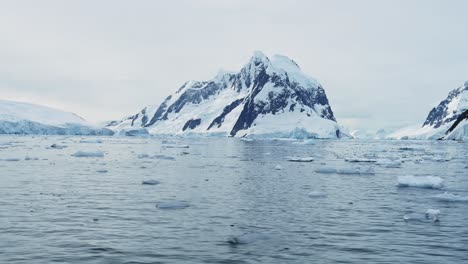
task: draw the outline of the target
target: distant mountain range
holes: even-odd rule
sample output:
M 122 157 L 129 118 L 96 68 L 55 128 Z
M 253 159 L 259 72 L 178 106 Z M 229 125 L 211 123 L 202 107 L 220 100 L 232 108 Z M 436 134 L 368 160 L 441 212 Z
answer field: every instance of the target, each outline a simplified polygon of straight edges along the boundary
M 452 127 L 460 116 L 468 109 L 468 80 L 465 84 L 451 91 L 445 99 L 441 101 L 438 105 L 432 108 L 422 126 L 412 126 L 401 129 L 389 135 L 388 138 L 397 139 L 440 139 L 438 138 L 464 139 L 459 130 L 456 137 L 453 133 L 450 133 L 453 136 L 448 136 L 449 129 L 453 132 L 454 128 Z M 463 124 L 463 122 L 457 122 L 458 126 Z
M 108 135 L 143 136 L 147 134 L 193 136 L 214 136 L 284 138 L 324 138 L 328 139 L 345 138 L 378 139 L 443 139 L 468 140 L 468 82 L 449 93 L 447 97 L 432 109 L 423 124 L 404 128 L 391 133 L 384 130 L 370 133 L 357 130 L 350 134 L 338 124 L 323 87 L 318 81 L 304 73 L 295 61 L 285 56 L 279 55 L 268 57 L 261 52 L 255 52 L 248 62 L 237 72 L 220 72 L 212 79 L 205 81 L 188 81 L 161 103 L 145 107 L 139 112 L 123 119 L 107 122 L 101 126 L 94 125 L 75 114 L 43 106 L 33 104 L 0 100 L 0 134 L 90 135 Z
M 154 105 L 143 108 L 140 112 L 122 120 L 110 122 L 106 127 L 116 131 L 134 129 L 147 129 L 153 134 L 185 135 L 194 134 L 201 135 L 242 137 L 246 136 L 267 137 L 312 138 L 334 138 L 349 137 L 348 133 L 338 125 L 324 89 L 317 81 L 304 73 L 296 62 L 285 56 L 275 55 L 270 58 L 259 52 L 255 52 L 249 61 L 240 71 L 235 73 L 221 72 L 212 79 L 207 81 L 188 81 L 173 94 L 169 96 L 159 105 Z

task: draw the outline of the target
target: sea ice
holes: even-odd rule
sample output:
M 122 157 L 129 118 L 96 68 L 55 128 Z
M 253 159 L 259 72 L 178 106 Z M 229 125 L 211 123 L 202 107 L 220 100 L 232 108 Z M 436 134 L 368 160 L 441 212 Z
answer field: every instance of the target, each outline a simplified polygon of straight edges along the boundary
M 286 157 L 287 160 L 291 162 L 313 162 L 314 160 L 314 158 L 312 157 Z
M 276 165 L 275 168 L 275 170 L 281 170 L 284 168 L 280 165 Z
M 181 148 L 186 149 L 190 147 L 187 145 L 164 145 L 161 147 L 168 148 Z
M 463 196 L 446 192 L 432 196 L 430 197 L 439 201 L 446 202 L 468 202 L 468 196 Z
M 16 158 L 6 158 L 1 160 L 6 161 L 13 162 L 19 161 L 22 159 Z
M 78 157 L 104 157 L 104 153 L 102 151 L 96 150 L 98 151 L 78 151 L 71 155 L 71 156 Z
M 79 143 L 84 143 L 97 144 L 101 144 L 102 142 L 102 141 L 97 139 L 93 140 L 92 139 L 88 139 L 86 140 L 80 140 Z
M 439 189 L 443 188 L 443 179 L 439 177 L 433 176 L 415 176 L 409 175 L 407 176 L 398 176 L 398 187 L 411 187 L 426 188 Z
M 62 149 L 68 147 L 64 145 L 59 145 L 54 143 L 54 144 L 51 145 L 50 148 L 55 149 Z

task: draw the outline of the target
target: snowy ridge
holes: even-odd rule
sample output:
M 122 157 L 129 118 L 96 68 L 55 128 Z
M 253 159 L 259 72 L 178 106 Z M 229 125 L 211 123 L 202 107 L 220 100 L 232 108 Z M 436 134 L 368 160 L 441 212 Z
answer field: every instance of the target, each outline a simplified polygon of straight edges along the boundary
M 36 134 L 59 135 L 110 135 L 114 133 L 107 129 L 102 129 L 94 126 L 86 121 L 78 115 L 48 107 L 28 103 L 0 100 L 0 134 Z
M 430 111 L 425 121 L 421 127 L 417 125 L 406 127 L 395 132 L 389 135 L 387 138 L 394 139 L 438 139 L 444 136 L 449 128 L 453 125 L 456 120 L 464 111 L 468 110 L 468 80 L 464 85 L 452 91 L 448 94 L 447 98 L 442 101 Z
M 461 114 L 453 124 L 447 131 L 441 139 L 454 140 L 464 140 L 462 141 L 468 140 L 468 110 L 467 110 Z
M 303 73 L 297 63 L 285 56 L 277 55 L 269 58 L 260 52 L 255 52 L 248 62 L 238 73 L 220 72 L 213 79 L 206 81 L 188 81 L 173 94 L 169 96 L 157 107 L 146 107 L 138 114 L 124 120 L 110 123 L 107 127 L 115 131 L 132 127 L 148 129 L 152 134 L 230 136 L 240 137 L 247 136 L 273 137 L 316 138 L 337 138 L 348 135 L 337 123 L 323 88 L 316 80 Z

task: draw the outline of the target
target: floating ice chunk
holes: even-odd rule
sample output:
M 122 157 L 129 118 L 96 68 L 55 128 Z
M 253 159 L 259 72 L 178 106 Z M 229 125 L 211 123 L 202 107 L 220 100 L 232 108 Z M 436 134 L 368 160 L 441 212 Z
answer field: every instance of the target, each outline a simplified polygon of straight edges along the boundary
M 402 151 L 425 151 L 425 149 L 424 148 L 410 147 L 400 147 L 399 150 Z
M 276 165 L 275 168 L 275 170 L 281 170 L 284 168 L 280 165 Z
M 327 197 L 327 194 L 325 192 L 317 191 L 311 191 L 308 195 L 309 197 L 318 198 L 322 198 Z
M 233 245 L 246 244 L 250 244 L 270 239 L 270 236 L 264 234 L 258 233 L 248 233 L 244 234 L 241 234 L 243 235 L 229 237 L 227 242 Z
M 26 156 L 25 159 L 26 161 L 33 160 L 39 160 L 39 158 L 35 157 Z
M 163 155 L 158 155 L 160 154 L 155 155 L 143 154 L 139 154 L 138 157 L 140 159 L 154 159 L 171 160 L 175 160 L 175 157 Z
M 438 189 L 443 188 L 443 179 L 439 177 L 433 176 L 413 176 L 410 175 L 406 176 L 398 176 L 398 187 L 410 187 L 425 188 L 429 188 Z
M 440 210 L 434 209 L 429 209 L 424 213 L 416 213 L 418 212 L 406 214 L 403 217 L 404 221 L 409 222 L 413 221 L 420 222 L 439 222 L 439 218 Z
M 453 194 L 446 192 L 444 192 L 444 193 L 432 196 L 430 197 L 439 201 L 446 202 L 468 202 L 468 196 L 464 196 Z
M 160 202 L 157 204 L 156 205 L 157 208 L 162 209 L 184 209 L 189 207 L 190 206 L 188 203 L 181 201 L 168 201 L 166 202 Z
M 55 149 L 62 149 L 68 147 L 64 145 L 59 145 L 54 143 L 54 144 L 51 145 L 50 148 Z
M 317 169 L 315 172 L 319 173 L 328 174 L 338 173 L 338 170 L 334 168 L 330 167 L 324 167 Z
M 95 171 L 98 173 L 106 173 L 109 171 L 104 169 L 100 169 Z
M 163 145 L 164 148 L 181 148 L 185 149 L 190 147 L 187 145 Z
M 239 139 L 242 141 L 248 142 L 252 142 L 255 140 L 251 138 L 242 137 L 244 138 Z
M 378 161 L 374 159 L 359 158 L 356 158 L 354 159 L 345 159 L 346 162 L 355 163 L 374 163 Z
M 314 160 L 314 158 L 312 157 L 286 157 L 286 161 L 287 160 L 291 162 L 313 162 Z
M 337 170 L 338 175 L 339 174 L 350 175 L 374 175 L 375 173 L 375 172 L 372 167 L 371 169 L 370 167 L 366 168 L 359 167 L 356 167 L 352 168 L 342 168 Z
M 14 162 L 20 161 L 22 159 L 16 158 L 4 158 L 6 159 L 2 159 L 3 161 Z
M 78 157 L 104 157 L 104 153 L 102 151 L 96 150 L 98 151 L 78 151 L 71 155 L 71 156 Z
M 153 179 L 149 179 L 151 180 L 146 180 L 142 181 L 142 184 L 145 185 L 156 185 L 160 184 L 160 181 L 155 180 Z
M 428 209 L 425 214 L 426 214 L 426 218 L 430 219 L 434 219 L 438 218 L 439 213 L 440 215 L 440 210 L 436 209 Z
M 86 140 L 80 140 L 79 143 L 84 143 L 97 144 L 101 144 L 102 142 L 102 141 L 97 139 L 91 140 L 93 139 L 88 139 Z

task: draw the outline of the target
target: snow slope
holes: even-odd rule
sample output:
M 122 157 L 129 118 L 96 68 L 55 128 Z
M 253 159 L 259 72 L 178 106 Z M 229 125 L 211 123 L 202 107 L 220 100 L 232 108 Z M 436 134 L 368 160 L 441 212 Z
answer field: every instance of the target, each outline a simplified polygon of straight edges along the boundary
M 259 52 L 255 52 L 249 61 L 238 73 L 220 72 L 213 79 L 206 81 L 191 81 L 187 82 L 158 106 L 145 107 L 140 113 L 120 121 L 113 122 L 107 127 L 116 131 L 133 127 L 145 127 L 153 134 L 189 135 L 193 134 L 243 137 L 244 136 L 309 138 L 337 138 L 349 135 L 337 123 L 323 88 L 316 80 L 303 73 L 297 63 L 285 56 L 277 55 L 270 58 Z
M 467 110 L 461 114 L 453 124 L 441 138 L 441 139 L 454 140 L 464 140 L 462 141 L 468 140 L 468 110 Z
M 452 91 L 448 94 L 447 98 L 442 101 L 429 112 L 428 116 L 422 126 L 415 125 L 401 129 L 389 135 L 387 138 L 394 139 L 436 139 L 441 138 L 454 123 L 457 118 L 465 111 L 468 110 L 468 80 L 464 85 Z
M 0 100 L 0 134 L 56 134 L 63 135 L 67 134 L 82 135 L 109 135 L 114 133 L 107 129 L 98 128 L 87 122 L 82 118 L 75 114 L 43 106 L 28 103 Z

